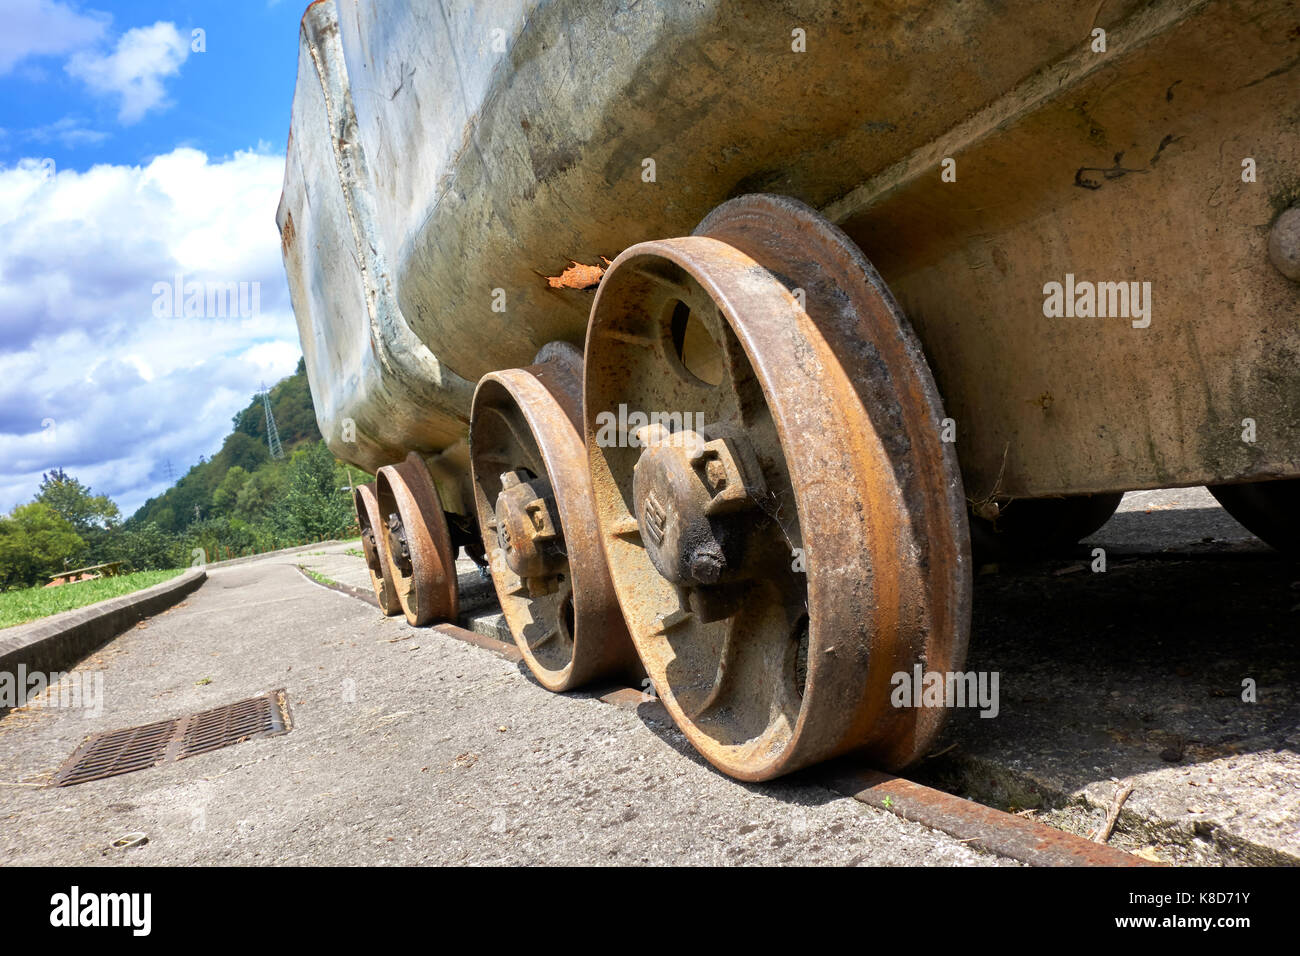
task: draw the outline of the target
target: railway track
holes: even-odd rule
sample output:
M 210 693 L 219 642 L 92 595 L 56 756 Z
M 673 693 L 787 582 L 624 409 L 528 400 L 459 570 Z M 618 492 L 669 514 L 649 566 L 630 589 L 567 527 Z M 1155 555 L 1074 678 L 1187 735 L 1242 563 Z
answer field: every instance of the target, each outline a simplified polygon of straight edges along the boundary
M 843 758 L 802 772 L 832 791 L 870 806 L 948 834 L 976 848 L 1038 867 L 1138 867 L 1159 866 L 1132 854 L 1025 818 L 974 802 L 897 775 L 876 770 L 853 758 Z M 652 696 L 634 688 L 617 686 L 588 688 L 589 693 L 606 704 L 639 713 L 644 720 L 672 724 L 666 709 Z M 429 630 L 483 649 L 513 663 L 524 663 L 523 655 L 515 645 L 450 623 L 434 624 Z M 299 569 L 308 580 L 380 608 L 375 592 L 311 576 Z

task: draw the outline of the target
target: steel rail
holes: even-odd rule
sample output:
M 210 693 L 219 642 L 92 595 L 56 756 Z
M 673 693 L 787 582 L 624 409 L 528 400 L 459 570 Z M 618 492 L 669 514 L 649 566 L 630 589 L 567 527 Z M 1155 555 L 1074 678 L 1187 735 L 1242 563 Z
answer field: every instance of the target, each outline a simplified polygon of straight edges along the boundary
M 1097 843 L 1028 818 L 1006 813 L 898 776 L 861 766 L 848 757 L 801 772 L 810 780 L 874 808 L 945 833 L 975 847 L 1032 866 L 1139 867 L 1160 865 L 1108 845 Z M 602 702 L 635 712 L 644 719 L 666 724 L 672 723 L 660 701 L 634 688 L 614 688 L 594 694 Z M 482 648 L 512 662 L 523 662 L 519 650 L 512 644 L 447 623 L 431 627 L 443 635 Z M 300 567 L 305 578 L 378 607 L 373 593 L 335 582 L 327 584 L 311 577 Z

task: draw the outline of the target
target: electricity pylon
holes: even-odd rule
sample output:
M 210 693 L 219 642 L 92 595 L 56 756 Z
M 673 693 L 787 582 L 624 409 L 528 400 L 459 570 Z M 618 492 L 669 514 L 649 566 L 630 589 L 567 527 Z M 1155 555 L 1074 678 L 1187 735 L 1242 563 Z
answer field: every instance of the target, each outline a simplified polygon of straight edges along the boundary
M 274 417 L 268 391 L 263 382 L 261 392 L 264 405 L 266 420 L 267 437 L 271 459 L 283 459 L 283 450 Z

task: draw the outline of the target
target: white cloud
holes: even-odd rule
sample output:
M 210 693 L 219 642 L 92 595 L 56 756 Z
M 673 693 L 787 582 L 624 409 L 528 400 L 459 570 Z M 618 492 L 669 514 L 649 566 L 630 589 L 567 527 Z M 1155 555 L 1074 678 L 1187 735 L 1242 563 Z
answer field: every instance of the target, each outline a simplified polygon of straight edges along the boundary
M 284 166 L 280 157 L 245 152 L 217 162 L 192 149 L 177 149 L 143 166 L 102 166 L 50 175 L 32 160 L 0 170 L 0 512 L 32 498 L 43 471 L 61 465 L 101 493 L 111 494 L 127 514 L 165 488 L 164 462 L 170 459 L 179 476 L 203 454 L 211 456 L 230 429 L 231 416 L 248 402 L 263 379 L 269 384 L 292 372 L 300 355 L 274 220 Z M 178 273 L 189 284 L 259 283 L 260 312 L 249 316 L 160 318 L 153 313 L 155 283 L 173 281 Z
M 66 116 L 59 120 L 49 124 L 24 131 L 24 138 L 29 141 L 44 143 L 55 141 L 70 149 L 85 145 L 96 145 L 109 137 L 107 133 L 85 127 L 79 119 L 71 116 Z
M 57 0 L 5 0 L 4 21 L 0 31 L 0 75 L 6 74 L 27 57 L 64 54 L 90 46 L 102 36 L 109 21 L 108 15 L 96 12 L 78 13 L 68 5 Z
M 120 97 L 119 121 L 127 125 L 138 122 L 149 110 L 166 106 L 163 78 L 177 74 L 190 53 L 190 41 L 172 23 L 160 21 L 151 26 L 130 29 L 119 38 L 113 52 L 104 54 L 82 51 L 73 55 L 65 66 L 69 74 L 82 80 L 94 91 L 101 94 Z

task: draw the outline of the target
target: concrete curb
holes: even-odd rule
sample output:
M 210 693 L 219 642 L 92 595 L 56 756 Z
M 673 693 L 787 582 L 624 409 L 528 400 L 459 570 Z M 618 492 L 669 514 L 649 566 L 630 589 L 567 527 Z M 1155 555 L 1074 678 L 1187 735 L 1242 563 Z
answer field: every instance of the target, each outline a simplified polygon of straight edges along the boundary
M 365 590 L 340 582 L 329 579 L 322 580 L 312 576 L 303 565 L 296 565 L 298 571 L 308 580 L 320 586 L 343 594 L 369 604 L 379 610 L 379 601 L 372 590 Z
M 47 674 L 68 669 L 86 656 L 138 622 L 174 605 L 201 585 L 207 577 L 202 568 L 188 570 L 177 577 L 137 592 L 57 614 L 0 632 L 0 673 L 17 674 L 21 665 L 27 673 L 38 672 Z M 0 703 L 0 716 L 11 709 Z
M 459 573 L 460 612 L 456 626 L 514 648 L 513 639 L 497 604 L 495 591 L 489 579 L 484 587 L 475 574 Z M 378 609 L 378 601 L 371 589 L 357 587 L 330 579 L 322 573 L 323 580 L 315 578 L 305 565 L 298 563 L 297 568 L 304 578 L 319 586 L 365 602 Z M 466 578 L 474 580 L 474 585 L 466 586 Z M 400 611 L 393 617 L 402 618 Z

